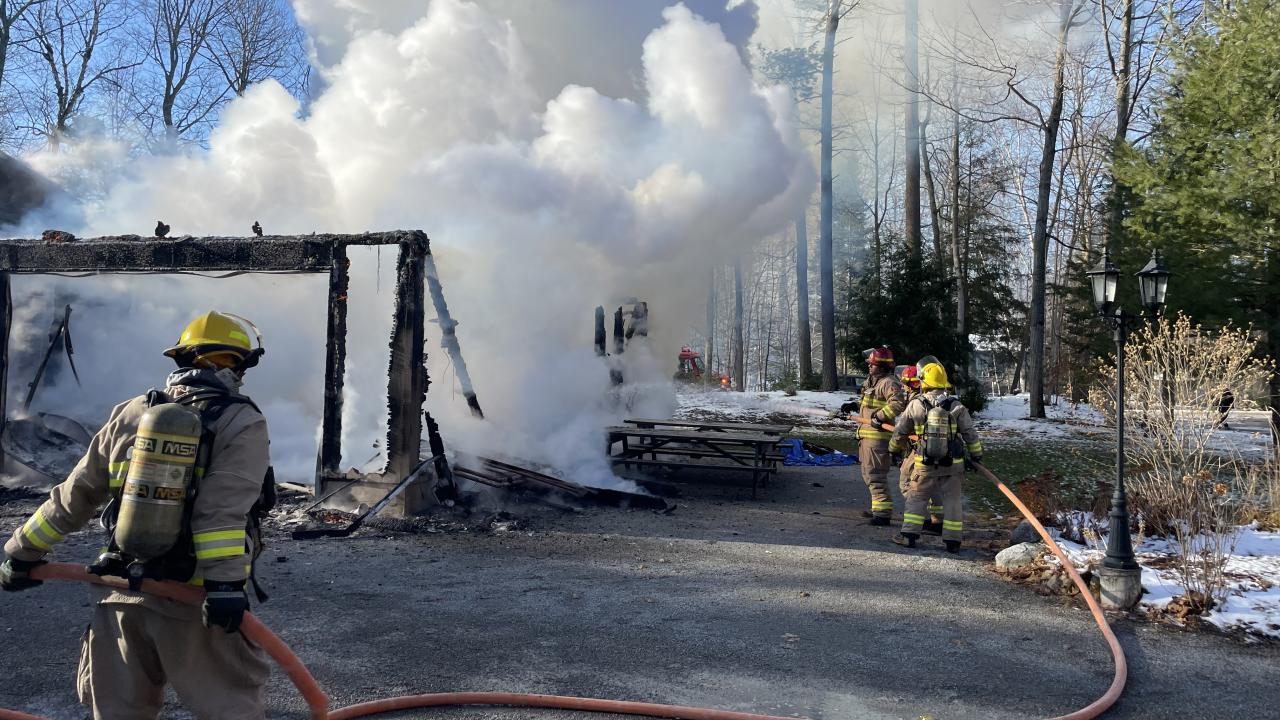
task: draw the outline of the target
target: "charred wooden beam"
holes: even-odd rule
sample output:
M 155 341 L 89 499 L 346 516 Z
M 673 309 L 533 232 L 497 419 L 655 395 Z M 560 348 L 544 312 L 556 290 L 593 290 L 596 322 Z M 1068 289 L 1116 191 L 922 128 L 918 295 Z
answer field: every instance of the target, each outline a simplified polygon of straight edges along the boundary
M 614 353 L 619 355 L 625 353 L 625 347 L 624 316 L 622 307 L 620 305 L 615 312 L 614 317 L 613 331 Z
M 345 375 L 349 277 L 349 262 L 345 245 L 334 248 L 332 262 L 329 273 L 328 316 L 321 443 L 317 465 L 317 477 L 337 474 L 341 463 L 341 449 L 343 397 Z
M 28 239 L 0 240 L 0 271 L 15 273 L 91 272 L 328 272 L 333 265 L 335 250 L 353 245 L 400 245 L 427 241 L 421 231 L 394 231 L 353 235 L 319 234 L 306 236 L 145 238 L 134 235 L 95 238 L 66 242 L 48 242 Z
M 401 243 L 397 263 L 396 300 L 390 348 L 388 403 L 390 414 L 386 447 L 388 452 L 386 474 L 399 479 L 406 476 L 419 464 L 427 377 L 424 346 L 425 341 L 424 310 L 425 301 L 424 274 L 425 257 L 428 251 L 426 239 L 423 235 L 420 242 Z M 423 482 L 406 489 L 402 497 L 405 514 L 412 514 L 425 508 L 432 501 Z
M 597 306 L 595 310 L 595 319 L 594 340 L 596 355 L 602 357 L 607 356 L 607 336 L 605 322 L 605 309 L 601 306 Z
M 0 271 L 0 436 L 3 435 L 7 419 L 7 382 L 9 359 L 8 349 L 12 318 L 12 303 L 10 279 L 9 273 Z M 5 457 L 2 443 L 0 443 L 0 473 L 5 468 Z
M 436 312 L 438 324 L 442 334 L 441 345 L 450 356 L 465 399 L 472 413 L 476 417 L 483 419 L 484 415 L 481 408 L 464 359 L 456 333 L 458 322 L 453 319 L 444 296 L 441 282 L 432 256 L 429 251 L 424 258 L 426 283 Z

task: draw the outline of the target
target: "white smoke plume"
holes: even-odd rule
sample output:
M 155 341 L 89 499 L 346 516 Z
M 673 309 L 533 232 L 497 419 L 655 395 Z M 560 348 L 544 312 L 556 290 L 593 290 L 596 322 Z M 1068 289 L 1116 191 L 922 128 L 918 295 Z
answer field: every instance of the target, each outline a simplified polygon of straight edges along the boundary
M 146 231 L 161 217 L 180 235 L 246 234 L 255 219 L 271 234 L 418 228 L 427 230 L 487 422 L 472 421 L 454 390 L 448 359 L 429 343 L 432 384 L 427 403 L 456 447 L 551 463 L 588 483 L 609 481 L 600 429 L 625 414 L 667 413 L 675 406 L 669 379 L 680 342 L 702 315 L 707 270 L 787 225 L 813 190 L 814 174 L 789 120 L 786 91 L 756 85 L 742 55 L 721 29 L 680 4 L 666 9 L 640 48 L 639 100 L 611 97 L 587 86 L 567 84 L 548 102 L 540 97 L 549 80 L 532 59 L 514 23 L 464 0 L 432 0 L 419 18 L 420 3 L 297 0 L 298 12 L 327 56 L 323 92 L 306 111 L 275 82 L 262 83 L 226 108 L 205 152 L 123 161 L 109 143 L 82 146 L 76 153 L 29 158 L 36 167 L 59 179 L 73 175 L 99 192 L 79 208 L 84 218 L 78 236 Z M 51 319 L 55 294 L 74 295 L 77 349 L 89 390 L 75 397 L 89 419 L 100 423 L 109 404 L 161 381 L 166 360 L 157 356 L 189 317 L 213 306 L 253 318 L 265 334 L 269 354 L 249 376 L 246 391 L 262 402 L 272 427 L 274 455 L 288 479 L 306 481 L 313 469 L 323 370 L 324 280 L 254 275 L 218 280 L 147 276 L 65 280 L 23 279 L 14 291 Z M 353 252 L 344 464 L 362 465 L 381 433 L 394 252 Z M 648 300 L 654 328 L 648 345 L 627 353 L 627 378 L 648 389 L 628 412 L 611 400 L 608 370 L 592 351 L 593 307 L 612 309 L 631 297 Z M 83 168 L 102 168 L 104 156 L 117 159 L 107 177 Z M 579 2 L 546 3 L 569 13 Z

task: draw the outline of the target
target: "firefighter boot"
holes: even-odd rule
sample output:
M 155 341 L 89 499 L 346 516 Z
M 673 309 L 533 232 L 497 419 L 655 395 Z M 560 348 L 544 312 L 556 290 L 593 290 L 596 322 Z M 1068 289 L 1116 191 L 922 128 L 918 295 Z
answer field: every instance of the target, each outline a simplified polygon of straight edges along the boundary
M 915 533 L 908 533 L 904 532 L 895 535 L 892 539 L 892 542 L 898 545 L 909 548 L 916 548 L 916 542 L 919 536 Z
M 961 542 L 957 540 L 944 540 L 945 548 L 948 553 L 958 553 L 961 547 Z

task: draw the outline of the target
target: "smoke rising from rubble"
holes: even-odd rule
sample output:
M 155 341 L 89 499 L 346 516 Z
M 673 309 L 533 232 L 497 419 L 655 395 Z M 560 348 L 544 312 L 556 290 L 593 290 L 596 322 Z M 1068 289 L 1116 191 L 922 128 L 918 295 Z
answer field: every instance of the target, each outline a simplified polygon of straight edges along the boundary
M 324 90 L 302 118 L 299 104 L 273 81 L 255 87 L 227 108 L 209 139 L 209 151 L 123 162 L 109 179 L 93 178 L 102 195 L 83 202 L 81 236 L 146 231 L 161 217 L 180 235 L 246 234 L 255 218 L 272 234 L 422 227 L 429 234 L 465 356 L 488 421 L 470 419 L 433 326 L 427 326 L 432 383 L 427 400 L 449 442 L 462 449 L 551 463 L 587 483 L 608 481 L 599 428 L 628 414 L 666 414 L 675 408 L 669 379 L 680 342 L 701 317 L 707 271 L 762 237 L 785 228 L 813 189 L 814 174 L 794 131 L 784 89 L 756 87 L 739 51 L 754 24 L 754 3 L 718 13 L 732 29 L 734 42 L 682 4 L 667 8 L 640 48 L 639 99 L 618 99 L 583 85 L 565 84 L 548 103 L 543 96 L 557 76 L 537 66 L 513 22 L 463 0 L 435 0 L 415 19 L 415 3 L 295 0 L 323 61 Z M 90 290 L 85 280 L 58 280 L 57 288 L 96 300 L 77 307 L 78 352 L 98 366 L 94 391 L 107 403 L 160 382 L 166 360 L 151 356 L 172 342 L 187 316 L 211 307 L 237 312 L 260 324 L 269 352 L 245 388 L 263 403 L 272 427 L 273 452 L 287 479 L 306 481 L 312 473 L 321 402 L 324 332 L 323 279 L 247 276 L 230 280 L 112 278 Z M 353 253 L 344 466 L 363 465 L 382 430 L 395 251 Z M 612 309 L 632 297 L 649 301 L 653 323 L 648 349 L 636 345 L 623 357 L 634 403 L 628 411 L 611 399 L 608 369 L 591 350 L 594 306 Z M 60 157 L 36 156 L 31 163 L 59 179 L 71 168 L 99 167 L 117 148 L 103 142 Z M 578 31 L 605 6 L 622 18 L 641 12 L 640 5 L 544 0 L 548 11 L 566 13 L 564 33 Z M 710 13 L 722 3 L 692 3 Z

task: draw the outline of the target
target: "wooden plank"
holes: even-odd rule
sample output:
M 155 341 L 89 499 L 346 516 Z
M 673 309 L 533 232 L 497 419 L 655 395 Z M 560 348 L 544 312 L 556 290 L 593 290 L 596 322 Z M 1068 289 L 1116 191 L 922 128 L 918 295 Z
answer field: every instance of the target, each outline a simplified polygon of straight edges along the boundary
M 322 478 L 331 474 L 338 474 L 341 458 L 342 419 L 346 365 L 346 351 L 349 275 L 349 262 L 345 247 L 335 247 L 329 278 L 326 359 L 322 421 L 322 436 L 318 462 L 317 477 Z
M 334 249 L 351 245 L 426 245 L 427 237 L 419 230 L 352 235 L 324 234 L 302 236 L 145 238 L 135 235 L 96 238 L 57 243 L 28 239 L 0 240 L 0 270 L 16 273 L 80 272 L 190 272 L 213 271 L 274 272 L 329 272 L 334 262 Z
M 647 429 L 658 427 L 684 427 L 705 430 L 737 430 L 752 431 L 767 434 L 783 434 L 790 431 L 793 426 L 769 424 L 706 422 L 691 420 L 679 420 L 669 419 L 665 420 L 649 419 L 625 419 L 625 423 Z

